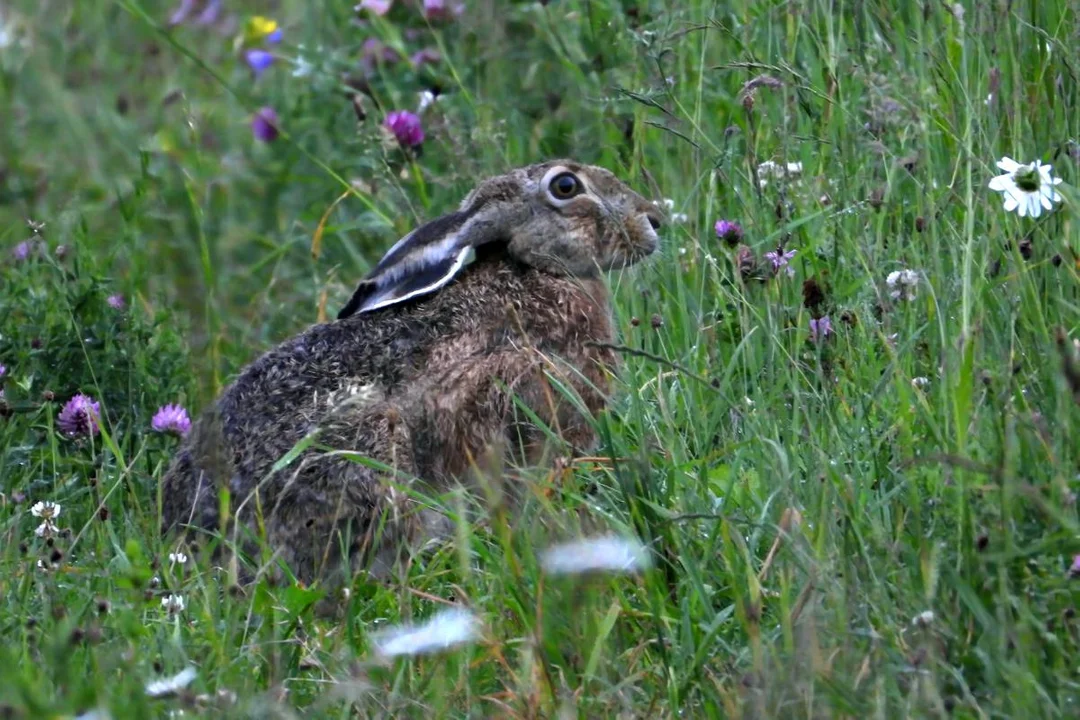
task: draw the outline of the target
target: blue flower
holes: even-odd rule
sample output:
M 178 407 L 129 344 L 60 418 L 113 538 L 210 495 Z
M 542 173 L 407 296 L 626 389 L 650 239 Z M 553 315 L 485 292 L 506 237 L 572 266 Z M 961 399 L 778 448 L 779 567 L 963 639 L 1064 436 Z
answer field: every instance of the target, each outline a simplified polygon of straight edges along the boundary
M 268 51 L 259 49 L 252 49 L 245 52 L 245 60 L 254 73 L 257 78 L 274 63 L 274 55 Z

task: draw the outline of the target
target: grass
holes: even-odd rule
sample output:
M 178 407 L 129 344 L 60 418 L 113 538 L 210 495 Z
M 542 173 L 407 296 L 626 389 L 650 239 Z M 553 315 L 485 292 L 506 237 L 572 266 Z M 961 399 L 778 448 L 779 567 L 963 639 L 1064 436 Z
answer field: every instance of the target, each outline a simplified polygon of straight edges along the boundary
M 1080 159 L 1075 3 L 707 2 L 471 2 L 461 19 L 429 27 L 404 7 L 361 26 L 348 3 L 261 3 L 286 31 L 276 64 L 255 82 L 235 51 L 229 6 L 218 25 L 163 27 L 173 7 L 144 0 L 17 1 L 0 4 L 0 108 L 0 246 L 30 239 L 27 219 L 46 223 L 30 259 L 0 264 L 0 352 L 6 408 L 0 421 L 0 717 L 70 717 L 96 708 L 117 718 L 188 716 L 435 717 L 1073 717 L 1080 698 L 1075 584 L 1068 569 L 1080 546 L 1075 498 L 1080 489 L 1080 407 L 1063 371 L 1056 333 L 1080 338 L 1080 242 L 1074 193 Z M 511 473 L 536 491 L 517 520 L 480 497 L 444 500 L 490 508 L 486 522 L 461 527 L 458 542 L 386 586 L 358 582 L 333 616 L 316 612 L 323 590 L 261 580 L 243 589 L 201 554 L 179 567 L 158 531 L 158 483 L 176 440 L 149 431 L 153 410 L 171 401 L 198 411 L 259 351 L 336 312 L 358 279 L 399 235 L 454 206 L 481 177 L 563 154 L 607 167 L 688 218 L 666 226 L 660 258 L 611 278 L 627 362 L 611 412 L 597 419 L 605 462 Z M 608 530 L 634 533 L 653 550 L 654 567 L 638 577 L 556 579 L 540 573 L 537 553 L 553 541 Z M 467 603 L 484 618 L 483 641 L 455 652 L 382 663 L 372 659 L 372 632 L 391 623 L 426 618 L 450 601 Z M 1067 201 L 1038 221 L 1009 215 L 986 186 L 1001 155 L 1053 163 Z M 380 120 L 434 83 L 445 92 L 423 119 L 428 138 L 414 163 L 382 142 Z M 739 253 L 720 242 L 711 228 L 720 217 L 740 221 L 750 253 L 794 248 L 793 276 L 740 272 Z M 415 70 L 406 63 L 377 64 L 353 107 L 364 40 L 375 37 L 407 53 L 437 45 L 445 61 Z M 80 445 L 55 432 L 60 407 L 79 390 L 102 401 L 103 433 Z M 145 684 L 192 665 L 198 678 L 175 698 L 148 699 Z M 283 133 L 272 145 L 253 141 L 248 120 L 261 105 L 276 108 Z M 61 537 L 35 538 L 31 503 L 60 502 Z M 923 278 L 912 302 L 890 298 L 885 275 L 909 267 Z M 767 160 L 802 163 L 802 174 L 759 186 L 756 167 Z M 821 343 L 809 339 L 809 319 L 828 314 L 834 332 Z M 170 617 L 161 599 L 180 594 L 186 610 Z

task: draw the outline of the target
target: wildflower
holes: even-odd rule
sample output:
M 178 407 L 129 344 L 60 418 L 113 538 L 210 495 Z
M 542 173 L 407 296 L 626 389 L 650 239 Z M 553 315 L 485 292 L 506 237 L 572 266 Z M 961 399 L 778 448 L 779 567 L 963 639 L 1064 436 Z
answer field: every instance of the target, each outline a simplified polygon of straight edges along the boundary
M 397 51 L 393 48 L 383 43 L 378 38 L 369 38 L 361 45 L 361 64 L 368 73 L 373 72 L 380 61 L 388 64 L 392 64 L 398 61 L 400 57 Z
M 258 141 L 270 143 L 276 140 L 279 134 L 277 113 L 271 107 L 263 107 L 254 115 L 251 125 L 253 134 Z
M 12 254 L 15 260 L 19 262 L 25 261 L 29 257 L 31 250 L 31 243 L 28 241 L 22 241 L 15 246 L 12 250 Z
M 71 398 L 58 415 L 57 424 L 62 433 L 71 437 L 96 434 L 99 430 L 97 424 L 101 406 L 90 397 L 80 393 Z
M 718 238 L 731 247 L 738 245 L 743 239 L 744 232 L 739 223 L 725 219 L 716 221 L 715 230 Z
M 54 537 L 59 534 L 59 527 L 49 519 L 45 519 L 35 530 L 35 535 L 40 538 L 49 538 Z
M 299 78 L 308 76 L 314 71 L 314 64 L 303 54 L 304 46 L 300 45 L 297 49 L 301 51 L 292 62 L 294 67 L 291 76 Z
M 1061 178 L 1052 177 L 1051 173 L 1052 165 L 1042 165 L 1039 160 L 1023 165 L 1006 156 L 996 163 L 998 167 L 1006 172 L 991 179 L 988 186 L 991 190 L 1003 193 L 1003 209 L 1008 212 L 1016 211 L 1020 217 L 1030 216 L 1035 219 L 1040 216 L 1044 210 L 1051 211 L 1054 202 L 1059 202 L 1061 197 L 1054 187 L 1062 182 Z
M 214 24 L 219 19 L 222 2 L 220 0 L 208 0 L 202 11 L 195 21 L 197 25 L 205 26 Z
M 436 64 L 440 62 L 442 58 L 438 50 L 434 48 L 423 48 L 412 55 L 410 59 L 411 64 L 418 68 L 426 64 Z
M 463 608 L 452 608 L 437 613 L 422 625 L 404 625 L 388 629 L 374 639 L 375 649 L 380 656 L 387 658 L 403 655 L 416 655 L 433 653 L 471 642 L 479 637 L 480 623 L 475 614 Z
M 179 595 L 169 595 L 162 598 L 161 602 L 163 609 L 165 609 L 169 615 L 175 615 L 181 613 L 185 608 L 185 602 L 183 597 Z
M 911 624 L 918 627 L 924 628 L 932 624 L 935 618 L 935 613 L 931 610 L 927 610 L 920 613 L 914 617 Z
M 35 236 L 40 235 L 46 224 L 45 222 L 37 221 L 27 218 L 27 226 Z
M 387 115 L 384 125 L 394 136 L 402 147 L 412 147 L 420 145 L 423 141 L 425 136 L 418 116 L 408 111 L 393 111 Z
M 178 6 L 170 15 L 168 23 L 171 26 L 179 25 L 186 21 L 196 4 L 195 0 L 181 0 Z
M 258 77 L 273 64 L 275 58 L 271 52 L 260 49 L 250 49 L 245 52 L 245 61 L 251 69 L 256 77 Z
M 30 508 L 31 515 L 50 521 L 55 520 L 61 513 L 61 505 L 51 501 L 39 501 Z
M 446 20 L 450 19 L 454 16 L 459 15 L 465 10 L 463 4 L 452 4 L 446 0 L 423 0 L 423 10 L 425 18 L 430 21 L 437 20 Z
M 758 165 L 757 171 L 759 186 L 764 189 L 767 186 L 770 179 L 782 179 L 788 177 L 798 176 L 802 174 L 803 167 L 801 162 L 792 162 L 782 165 L 770 160 Z
M 428 108 L 438 101 L 443 96 L 430 90 L 425 90 L 420 93 L 417 111 L 418 114 L 423 113 Z
M 7 367 L 2 364 L 0 364 L 0 378 L 2 378 L 6 373 Z
M 886 279 L 886 283 L 890 291 L 890 296 L 894 299 L 902 299 L 906 301 L 911 301 L 916 298 L 919 279 L 918 274 L 914 271 L 906 269 L 899 271 L 894 271 L 889 274 Z
M 793 250 L 784 253 L 783 246 L 778 246 L 775 251 L 766 252 L 764 256 L 772 263 L 774 272 L 779 272 L 782 268 L 786 268 L 786 271 L 789 277 L 794 276 L 794 269 L 789 265 L 789 261 L 794 257 L 797 251 Z
M 911 379 L 912 386 L 919 389 L 923 388 L 929 385 L 930 381 L 927 377 L 919 376 Z
M 267 34 L 265 38 L 265 42 L 270 45 L 275 45 L 280 43 L 283 39 L 283 32 L 280 27 Z
M 162 433 L 171 433 L 182 436 L 187 434 L 191 426 L 191 422 L 187 411 L 181 406 L 177 404 L 168 404 L 160 407 L 152 419 L 151 426 L 154 431 Z
M 150 683 L 146 686 L 145 691 L 148 696 L 152 698 L 160 698 L 171 697 L 192 683 L 197 678 L 197 671 L 192 667 L 187 667 L 179 673 L 171 677 L 158 680 Z
M 579 540 L 557 545 L 546 550 L 541 560 L 542 568 L 550 574 L 578 574 L 598 572 L 631 573 L 646 569 L 650 564 L 650 557 L 646 548 L 637 539 L 612 536 Z
M 188 556 L 180 551 L 176 551 L 178 552 L 168 554 L 168 558 L 171 564 L 178 564 L 182 565 L 186 564 L 188 560 Z
M 1069 577 L 1073 578 L 1080 577 L 1080 554 L 1074 556 L 1074 558 L 1069 571 Z
M 812 318 L 809 322 L 810 339 L 816 342 L 825 338 L 832 333 L 831 324 L 831 320 L 827 315 L 820 318 L 814 319 Z
M 378 16 L 382 16 L 388 13 L 392 5 L 392 0 L 362 0 L 359 4 L 354 7 L 355 11 L 359 12 L 363 10 L 367 10 Z
M 253 44 L 261 42 L 278 31 L 278 23 L 273 19 L 262 16 L 253 16 L 248 20 L 244 29 L 244 39 L 246 43 Z
M 112 308 L 118 310 L 124 309 L 125 305 L 125 300 L 122 294 L 113 294 L 108 296 L 106 300 L 107 304 Z

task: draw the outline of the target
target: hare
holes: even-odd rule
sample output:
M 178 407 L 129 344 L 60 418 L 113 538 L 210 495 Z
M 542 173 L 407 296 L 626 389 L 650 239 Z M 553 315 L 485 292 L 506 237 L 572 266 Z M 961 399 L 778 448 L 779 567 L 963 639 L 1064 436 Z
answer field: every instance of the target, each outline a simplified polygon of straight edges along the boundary
M 525 462 L 539 462 L 551 431 L 577 451 L 586 451 L 596 443 L 590 420 L 577 404 L 596 414 L 604 408 L 612 375 L 617 369 L 610 301 L 601 273 L 634 264 L 656 250 L 661 219 L 657 208 L 604 169 L 560 159 L 524 167 L 482 182 L 454 212 L 418 227 L 395 244 L 361 283 L 334 322 L 316 325 L 271 350 L 245 368 L 185 438 L 162 480 L 163 530 L 189 528 L 228 533 L 235 529 L 250 540 L 261 535 L 298 578 L 308 583 L 345 564 L 385 575 L 400 550 L 446 535 L 450 520 L 422 505 L 416 495 L 445 491 L 465 479 L 475 460 L 511 449 Z M 232 527 L 220 528 L 219 507 L 222 489 L 228 489 Z

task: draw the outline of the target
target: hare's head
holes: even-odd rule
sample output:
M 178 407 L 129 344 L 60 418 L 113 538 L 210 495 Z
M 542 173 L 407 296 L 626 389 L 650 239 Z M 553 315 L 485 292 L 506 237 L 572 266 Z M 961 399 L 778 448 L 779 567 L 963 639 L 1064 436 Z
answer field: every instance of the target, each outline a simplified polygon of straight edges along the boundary
M 485 181 L 466 197 L 458 211 L 419 227 L 394 245 L 365 279 L 338 318 L 374 310 L 435 291 L 460 272 L 476 248 L 498 243 L 504 245 L 507 256 L 517 262 L 554 275 L 590 277 L 604 271 L 626 267 L 651 254 L 657 248 L 661 214 L 656 206 L 629 188 L 606 169 L 566 160 L 558 160 L 520 168 Z

